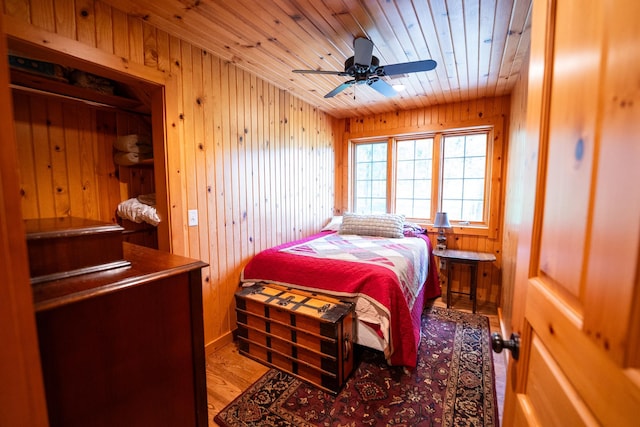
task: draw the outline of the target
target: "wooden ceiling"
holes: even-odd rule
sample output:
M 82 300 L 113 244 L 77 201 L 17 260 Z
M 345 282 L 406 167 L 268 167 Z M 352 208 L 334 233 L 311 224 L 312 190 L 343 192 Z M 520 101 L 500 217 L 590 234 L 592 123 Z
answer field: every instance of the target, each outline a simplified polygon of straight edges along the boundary
M 130 14 L 142 17 L 149 22 L 252 73 L 339 118 L 410 109 L 477 98 L 498 96 L 510 93 L 528 50 L 530 35 L 531 0 L 135 0 L 106 0 L 110 4 Z M 401 83 L 407 89 L 388 99 L 365 85 L 354 85 L 333 98 L 325 99 L 324 95 L 349 78 L 333 75 L 291 73 L 293 69 L 344 70 L 344 61 L 353 54 L 353 39 L 359 36 L 369 37 L 375 45 L 373 53 L 383 65 L 428 59 L 434 59 L 438 64 L 435 70 L 386 79 L 392 84 Z

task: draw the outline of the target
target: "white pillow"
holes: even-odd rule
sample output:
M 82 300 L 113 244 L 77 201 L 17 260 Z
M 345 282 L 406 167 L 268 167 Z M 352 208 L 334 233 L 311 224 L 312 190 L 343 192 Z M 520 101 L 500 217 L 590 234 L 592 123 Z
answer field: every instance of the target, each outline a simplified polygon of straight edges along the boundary
M 404 237 L 403 233 L 404 215 L 388 214 L 359 214 L 345 213 L 339 231 L 340 234 L 349 234 L 373 236 L 396 238 L 400 238 Z
M 321 229 L 321 231 L 338 231 L 343 220 L 343 216 L 334 216 L 326 226 Z

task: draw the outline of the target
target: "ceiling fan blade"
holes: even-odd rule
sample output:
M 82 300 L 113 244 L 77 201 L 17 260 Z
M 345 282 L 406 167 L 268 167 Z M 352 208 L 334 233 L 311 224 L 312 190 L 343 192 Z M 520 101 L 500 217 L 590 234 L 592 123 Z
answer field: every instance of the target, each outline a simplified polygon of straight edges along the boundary
M 424 60 L 420 61 L 401 63 L 382 66 L 383 70 L 381 75 L 391 76 L 401 74 L 405 74 L 433 70 L 437 65 L 436 61 L 432 60 Z
M 354 63 L 357 64 L 367 66 L 367 67 L 371 65 L 373 50 L 373 42 L 365 37 L 359 37 L 354 40 Z
M 342 71 L 333 71 L 313 70 L 293 70 L 291 71 L 295 73 L 308 74 L 322 74 L 335 75 L 344 76 L 348 75 L 348 74 Z
M 329 98 L 333 97 L 347 88 L 355 83 L 355 80 L 351 80 L 344 83 L 343 83 L 330 92 L 325 95 L 324 98 Z
M 387 97 L 394 97 L 397 93 L 394 88 L 385 81 L 381 79 L 372 79 L 366 82 L 370 86 L 378 92 Z

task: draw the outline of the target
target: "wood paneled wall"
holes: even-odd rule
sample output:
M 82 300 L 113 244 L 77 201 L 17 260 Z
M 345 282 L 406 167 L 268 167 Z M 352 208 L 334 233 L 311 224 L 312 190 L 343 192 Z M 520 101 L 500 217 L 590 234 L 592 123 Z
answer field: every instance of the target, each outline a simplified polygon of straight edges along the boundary
M 527 55 L 523 68 L 523 72 L 519 77 L 511 96 L 512 97 L 509 131 L 510 148 L 507 163 L 505 209 L 503 228 L 503 266 L 501 310 L 501 321 L 506 331 L 504 336 L 509 336 L 512 330 L 517 330 L 512 323 L 514 308 L 518 310 L 517 304 L 522 302 L 521 298 L 514 299 L 516 283 L 516 264 L 519 256 L 527 257 L 528 251 L 526 242 L 530 242 L 531 236 L 521 236 L 522 223 L 529 224 L 533 221 L 532 210 L 526 210 L 523 206 L 528 206 L 535 197 L 525 185 L 527 175 L 535 177 L 538 167 L 537 147 L 532 149 L 531 141 L 527 142 L 527 112 L 528 100 L 529 59 Z M 519 314 L 518 318 L 522 318 L 523 313 Z M 523 306 L 518 309 L 523 310 Z
M 13 90 L 15 124 L 20 164 L 22 212 L 24 219 L 72 216 L 116 223 L 116 208 L 119 203 L 134 195 L 154 192 L 152 169 L 118 168 L 113 161 L 113 143 L 118 136 L 133 134 L 150 135 L 150 126 L 146 117 L 121 111 L 99 109 L 86 104 Z
M 454 227 L 448 235 L 448 247 L 452 249 L 469 250 L 493 253 L 497 259 L 494 263 L 481 263 L 478 267 L 478 303 L 481 308 L 484 303 L 493 308 L 499 304 L 501 291 L 502 245 L 501 225 L 504 212 L 504 191 L 503 178 L 508 145 L 507 129 L 510 107 L 510 96 L 479 99 L 470 101 L 434 106 L 429 108 L 395 112 L 371 116 L 350 118 L 342 121 L 342 141 L 341 154 L 336 174 L 337 212 L 349 211 L 349 201 L 348 148 L 350 139 L 387 135 L 400 135 L 421 132 L 428 132 L 482 125 L 495 125 L 493 161 L 491 215 L 495 219 L 495 228 L 483 233 Z M 440 280 L 444 287 L 448 280 L 454 291 L 468 291 L 469 269 L 465 266 L 454 266 L 453 277 L 447 279 L 445 270 L 441 271 Z M 434 248 L 436 232 L 429 232 Z
M 112 54 L 114 63 L 137 64 L 165 73 L 172 86 L 166 97 L 166 157 L 173 252 L 208 262 L 210 266 L 203 271 L 205 342 L 213 349 L 231 339 L 230 333 L 235 324 L 233 295 L 237 287 L 241 269 L 253 254 L 268 247 L 313 233 L 321 228 L 334 212 L 334 119 L 329 115 L 252 75 L 146 22 L 143 18 L 126 15 L 103 2 L 90 0 L 2 0 L 4 14 L 33 26 L 79 42 L 102 53 Z M 198 209 L 199 226 L 187 226 L 187 210 Z

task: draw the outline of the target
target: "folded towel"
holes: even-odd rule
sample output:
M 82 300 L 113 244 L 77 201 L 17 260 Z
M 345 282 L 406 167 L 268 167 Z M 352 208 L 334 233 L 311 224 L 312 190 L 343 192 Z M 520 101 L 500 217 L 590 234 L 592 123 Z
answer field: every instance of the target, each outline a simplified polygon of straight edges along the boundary
M 113 145 L 116 149 L 123 152 L 144 153 L 152 153 L 152 145 L 150 139 L 146 136 L 134 134 L 122 136 L 117 138 Z
M 145 222 L 155 226 L 159 224 L 160 220 L 155 207 L 150 206 L 139 202 L 136 198 L 132 198 L 118 204 L 117 213 L 119 217 L 138 223 Z

